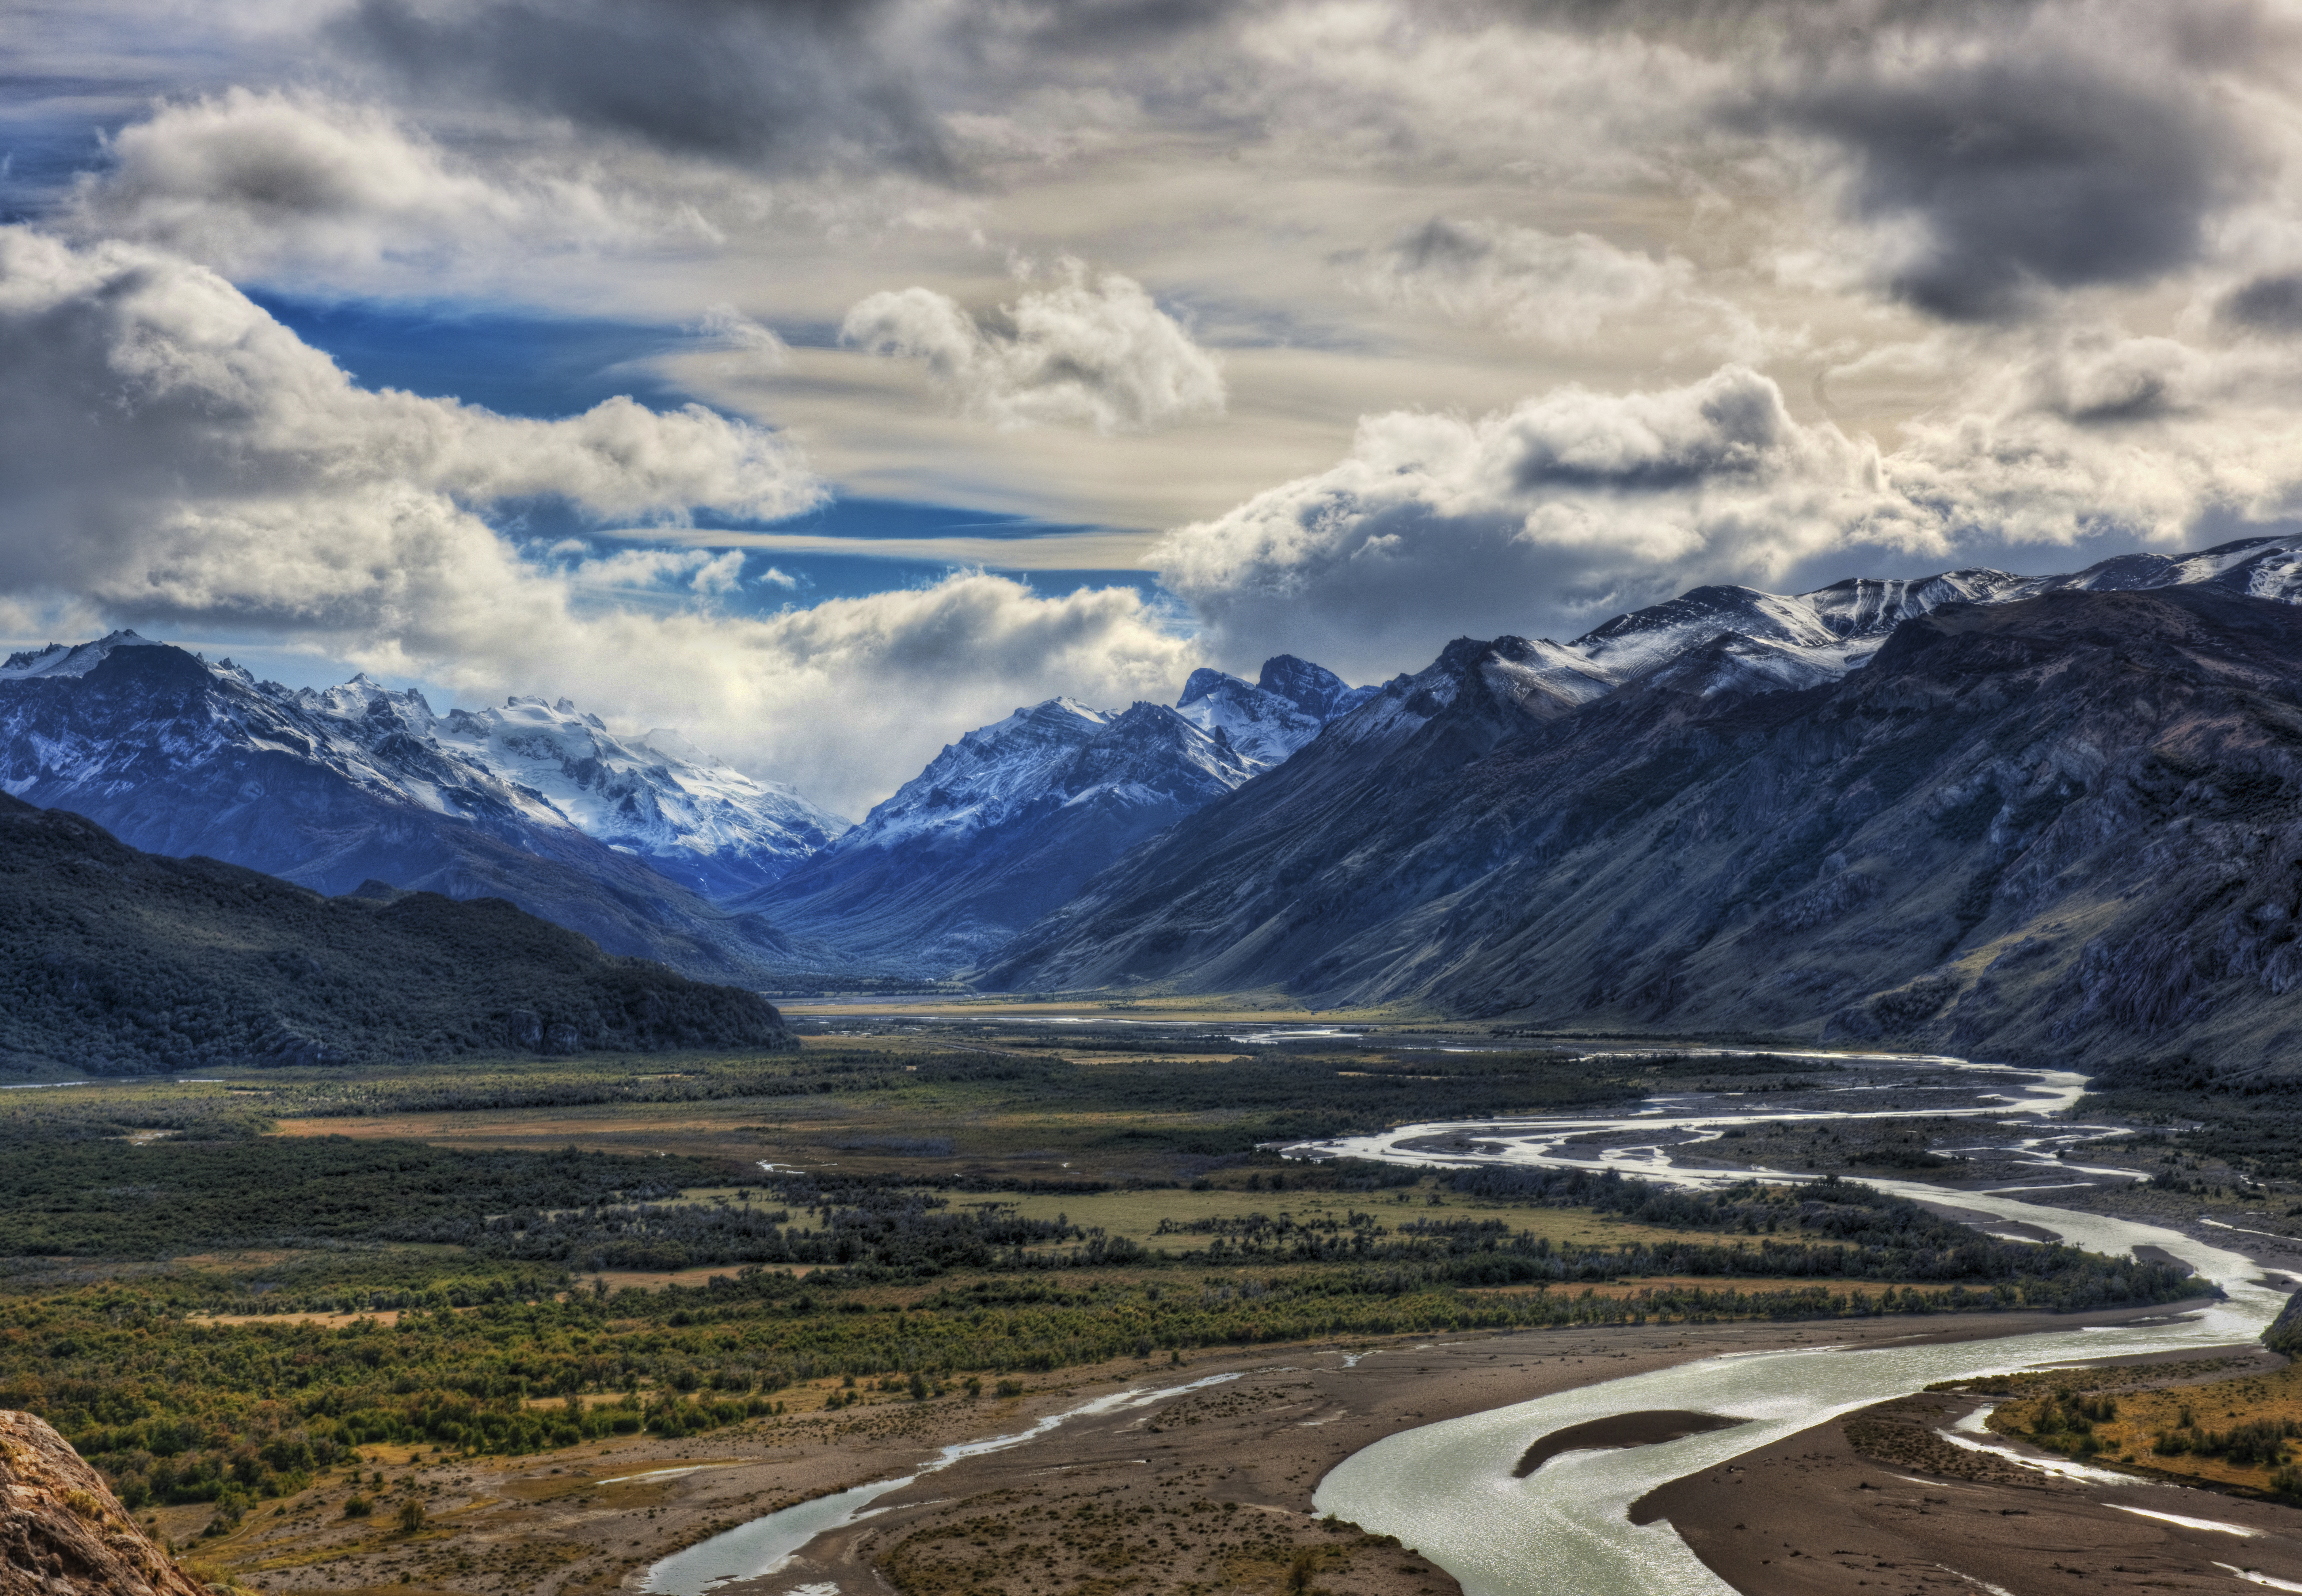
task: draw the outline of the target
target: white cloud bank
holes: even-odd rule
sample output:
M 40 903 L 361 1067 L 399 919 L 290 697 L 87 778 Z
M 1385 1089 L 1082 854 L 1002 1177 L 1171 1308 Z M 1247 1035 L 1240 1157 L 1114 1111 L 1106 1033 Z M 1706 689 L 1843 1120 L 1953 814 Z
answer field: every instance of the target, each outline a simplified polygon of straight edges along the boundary
M 1051 424 L 1085 426 L 1102 433 L 1136 433 L 1222 414 L 1227 396 L 1220 363 L 1134 281 L 1114 273 L 1094 274 L 1078 259 L 1060 261 L 1052 283 L 1028 290 L 993 316 L 979 320 L 949 297 L 921 287 L 874 294 L 853 306 L 844 321 L 842 340 L 874 353 L 921 359 L 930 379 L 962 413 L 1004 429 Z
M 515 150 L 477 154 L 449 148 L 387 108 L 304 92 L 234 88 L 211 97 L 163 103 L 110 139 L 108 169 L 83 176 L 63 215 L 79 237 L 147 242 L 239 277 L 284 278 L 386 289 L 413 270 L 516 281 L 521 267 L 554 256 L 612 256 L 651 248 L 690 248 L 718 241 L 718 231 L 683 198 L 650 197 L 643 185 L 598 159 L 527 139 Z
M 816 504 L 821 488 L 780 437 L 694 407 L 659 413 L 621 398 L 561 421 L 512 419 L 454 401 L 363 389 L 214 273 L 155 249 L 117 243 L 81 248 L 20 226 L 0 229 L 0 604 L 20 614 L 80 606 L 157 632 L 285 638 L 376 671 L 422 677 L 476 696 L 544 688 L 643 724 L 670 724 L 836 806 L 857 811 L 916 771 L 954 732 L 1062 691 L 1117 702 L 1168 691 L 1192 661 L 1130 589 L 1043 598 L 1023 584 L 982 575 L 761 617 L 722 613 L 741 578 L 741 555 L 628 550 L 597 559 L 527 558 L 477 513 L 501 501 L 554 495 L 591 517 L 681 519 L 693 508 L 769 520 Z
M 1450 635 L 1575 634 L 1616 614 L 1708 582 L 1778 586 L 1987 562 L 2037 570 L 2074 569 L 2102 538 L 2179 547 L 2208 512 L 2258 523 L 2302 513 L 2302 437 L 2291 425 L 2302 370 L 2289 346 L 2259 340 L 2219 351 L 2098 329 L 2042 334 L 2027 360 L 1992 367 L 1974 381 L 1966 403 L 1917 424 L 1891 455 L 1827 422 L 1802 423 L 1770 377 L 1732 365 L 1686 386 L 1614 396 L 1568 386 L 1482 418 L 1403 411 L 1365 418 L 1349 456 L 1328 470 L 1269 490 L 1220 517 L 1172 532 L 1151 557 L 1165 583 L 1206 619 L 1209 652 L 1235 668 L 1285 647 L 1360 679 L 1422 663 Z

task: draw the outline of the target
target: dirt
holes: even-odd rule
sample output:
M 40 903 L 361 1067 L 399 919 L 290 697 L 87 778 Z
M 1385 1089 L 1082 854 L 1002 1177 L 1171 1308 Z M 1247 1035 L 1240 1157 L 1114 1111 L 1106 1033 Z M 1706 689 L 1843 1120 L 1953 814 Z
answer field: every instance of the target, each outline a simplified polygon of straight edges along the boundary
M 1579 1450 L 1619 1449 L 1659 1444 L 1731 1427 L 1747 1421 L 1681 1409 L 1617 1415 L 1574 1425 L 1552 1432 L 1529 1447 L 1514 1469 L 1514 1477 L 1524 1478 L 1538 1471 L 1545 1462 L 1564 1453 Z
M 2065 1480 L 1958 1448 L 1938 1435 L 1986 1399 L 1943 1392 L 1898 1399 L 1825 1424 L 1652 1491 L 1632 1507 L 1634 1523 L 1667 1520 L 1715 1575 L 1747 1596 L 1811 1596 L 1859 1591 L 1870 1596 L 1992 1590 L 2016 1596 L 2077 1591 L 2231 1592 L 2241 1569 L 2302 1582 L 2302 1512 L 2279 1505 L 2160 1483 Z
M 511 1592 L 579 1596 L 635 1589 L 648 1565 L 721 1531 L 817 1495 L 914 1473 L 945 1444 L 1018 1432 L 1041 1418 L 1121 1390 L 1162 1390 L 1221 1373 L 1239 1378 L 1134 1409 L 1071 1421 L 1041 1440 L 962 1461 L 879 1499 L 868 1521 L 819 1538 L 775 1576 L 720 1587 L 727 1596 L 770 1596 L 833 1582 L 848 1592 L 1046 1596 L 1052 1592 L 1284 1592 L 1296 1584 L 1340 1596 L 1454 1596 L 1455 1581 L 1421 1558 L 1316 1516 L 1310 1499 L 1326 1472 L 1374 1441 L 1400 1430 L 1726 1352 L 1889 1341 L 1962 1341 L 2166 1314 L 2158 1306 L 2073 1318 L 2029 1314 L 1544 1331 L 1274 1348 L 1157 1364 L 1130 1361 L 1035 1378 L 1021 1397 L 914 1400 L 876 1392 L 861 1406 L 824 1412 L 808 1390 L 787 1392 L 799 1412 L 679 1441 L 634 1437 L 536 1457 L 421 1463 L 401 1449 L 367 1448 L 357 1489 L 374 1503 L 367 1516 L 343 1516 L 355 1482 L 340 1473 L 290 1501 L 262 1504 L 231 1533 L 200 1540 L 190 1554 L 260 1590 L 399 1596 Z M 158 1527 L 183 1541 L 199 1534 L 207 1509 L 171 1508 Z M 403 1530 L 398 1513 L 411 1499 L 425 1508 L 421 1525 Z

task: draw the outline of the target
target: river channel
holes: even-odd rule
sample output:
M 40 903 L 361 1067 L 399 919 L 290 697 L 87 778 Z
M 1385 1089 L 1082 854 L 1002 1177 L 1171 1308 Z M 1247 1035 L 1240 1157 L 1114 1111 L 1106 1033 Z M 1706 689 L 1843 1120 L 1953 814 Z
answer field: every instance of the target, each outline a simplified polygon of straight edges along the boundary
M 1343 1461 L 1318 1485 L 1314 1508 L 1399 1539 L 1454 1576 L 1469 1596 L 1733 1596 L 1666 1523 L 1633 1526 L 1627 1507 L 1651 1490 L 1844 1413 L 1936 1383 L 2068 1361 L 2252 1342 L 2285 1303 L 2253 1260 L 2170 1230 L 2029 1201 L 2074 1183 L 2068 1177 L 2132 1178 L 2057 1157 L 2058 1147 L 2088 1132 L 2040 1121 L 2073 1105 L 2085 1085 L 2080 1076 L 1937 1059 L 1878 1058 L 1888 1079 L 1830 1088 L 1833 1102 L 1652 1100 L 1634 1115 L 1429 1124 L 1287 1149 L 1290 1155 L 1459 1167 L 1485 1163 L 1617 1169 L 1646 1180 L 1699 1187 L 1749 1178 L 1749 1172 L 1682 1163 L 1756 1115 L 1777 1121 L 1902 1117 L 1968 1118 L 1998 1138 L 2000 1152 L 2061 1178 L 1979 1191 L 1864 1177 L 1869 1186 L 2116 1255 L 2147 1245 L 2181 1259 L 2226 1294 L 2205 1308 L 2126 1324 L 1943 1345 L 1821 1348 L 1726 1356 L 1605 1382 L 1389 1435 Z M 643 1588 L 663 1596 L 698 1596 L 716 1584 L 772 1571 L 816 1535 L 869 1513 L 871 1500 L 910 1483 L 909 1477 L 871 1484 L 758 1519 L 654 1566 Z M 1542 1434 L 1614 1414 L 1686 1409 L 1746 1422 L 1660 1445 L 1563 1453 L 1523 1479 L 1514 1465 Z M 987 1451 L 1024 1444 L 1072 1415 L 1066 1413 L 1021 1433 L 947 1449 L 921 1473 Z M 1907 1105 L 1946 1076 L 1969 1088 L 1966 1102 Z M 1180 1388 L 1116 1392 L 1073 1414 L 1180 1395 Z M 1765 1172 L 1769 1180 L 1816 1180 L 1806 1172 Z

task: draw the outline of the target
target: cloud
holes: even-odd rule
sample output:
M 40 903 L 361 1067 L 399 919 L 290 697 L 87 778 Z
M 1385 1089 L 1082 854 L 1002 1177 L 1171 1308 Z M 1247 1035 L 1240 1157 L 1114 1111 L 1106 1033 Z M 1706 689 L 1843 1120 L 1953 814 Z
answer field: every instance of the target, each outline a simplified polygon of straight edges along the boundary
M 1423 659 L 1449 636 L 1554 628 L 1567 633 L 1705 579 L 1750 579 L 1785 570 L 1890 508 L 1875 449 L 1830 426 L 1799 424 L 1773 381 L 1732 365 L 1687 387 L 1612 397 L 1570 386 L 1479 419 L 1399 412 L 1363 420 L 1349 457 L 1328 471 L 1270 490 L 1222 517 L 1177 530 L 1153 555 L 1164 581 L 1206 620 L 1210 652 L 1236 665 L 1286 647 L 1360 678 Z
M 1622 248 L 1585 232 L 1563 235 L 1487 221 L 1434 218 L 1399 238 L 1374 256 L 1360 280 L 1370 293 L 1390 303 L 1433 307 L 1460 322 L 1501 326 L 1519 337 L 1562 345 L 1585 345 L 1607 322 L 1631 315 L 1651 316 L 1666 307 L 1684 311 L 1688 306 L 1696 273 L 1693 263 L 1673 253 L 1659 257 Z
M 1061 693 L 1110 705 L 1172 697 L 1200 657 L 1194 644 L 1169 630 L 1133 589 L 1084 589 L 1050 598 L 1007 577 L 959 572 L 937 583 L 751 617 L 687 608 L 588 604 L 564 579 L 512 567 L 414 625 L 369 626 L 317 635 L 331 655 L 382 675 L 426 679 L 468 702 L 515 691 L 563 693 L 620 725 L 678 727 L 700 744 L 759 774 L 790 783 L 837 811 L 857 816 L 921 769 L 954 735 Z
M 2098 324 L 2042 330 L 2011 354 L 2001 340 L 1968 340 L 1957 399 L 1909 424 L 1894 452 L 1792 416 L 1771 379 L 1731 365 L 1684 387 L 1615 396 L 1567 386 L 1477 419 L 1411 412 L 1368 416 L 1343 462 L 1258 495 L 1221 517 L 1178 529 L 1152 552 L 1162 579 L 1206 618 L 1208 651 L 1234 668 L 1283 648 L 1362 678 L 1423 663 L 1450 635 L 1511 633 L 1569 637 L 1609 617 L 1707 582 L 1796 590 L 1855 575 L 1914 575 L 1973 563 L 2051 573 L 2138 545 L 2190 546 L 2202 521 L 2259 525 L 2302 517 L 2302 356 L 2285 342 L 2253 339 L 2217 349 Z M 1912 356 L 1947 364 L 1953 353 L 1935 346 Z
M 1808 137 L 1819 146 L 1825 181 L 1858 234 L 1848 241 L 1879 287 L 1925 312 L 1957 322 L 2000 319 L 2036 311 L 2055 290 L 2150 282 L 2209 256 L 2219 221 L 2264 194 L 2274 167 L 2260 119 L 2248 115 L 2248 83 L 2260 59 L 2284 53 L 2265 8 L 2237 2 L 2165 8 L 2079 1 L 1999 7 L 1846 8 L 1847 29 L 1822 28 L 1746 90 L 1752 98 L 1727 113 L 1729 124 Z
M 454 401 L 363 389 L 211 271 L 141 245 L 75 247 L 32 230 L 0 227 L 0 619 L 74 616 L 179 634 L 266 639 L 478 697 L 547 688 L 638 725 L 683 725 L 717 751 L 853 810 L 914 774 L 954 731 L 1063 691 L 1114 702 L 1171 693 L 1197 657 L 1131 590 L 1085 590 L 1050 599 L 1015 581 L 965 573 L 935 584 L 757 617 L 726 613 L 743 577 L 744 551 L 631 548 L 596 557 L 571 540 L 531 551 L 482 518 L 488 507 L 554 495 L 590 517 L 680 517 L 692 505 L 769 519 L 816 503 L 820 488 L 778 437 L 693 407 L 661 414 L 620 399 L 561 421 L 511 419 Z
M 1959 408 L 1920 418 L 1905 428 L 1905 441 L 1885 464 L 1897 492 L 1936 533 L 1937 548 L 2022 550 L 2034 563 L 2041 549 L 2072 550 L 2107 533 L 2169 547 L 2189 542 L 2201 518 L 2212 514 L 2237 522 L 2265 523 L 2302 514 L 2302 444 L 2291 420 L 2302 397 L 2302 363 L 2289 346 L 2256 340 L 2214 350 L 2162 336 L 2130 336 L 2110 327 L 2089 326 L 2042 332 L 2028 353 L 1988 369 Z
M 572 560 L 559 568 L 576 590 L 620 598 L 691 595 L 704 598 L 721 598 L 739 592 L 744 584 L 744 554 L 738 550 L 718 554 L 695 550 L 634 549 Z M 580 542 L 570 541 L 554 547 L 554 553 L 584 549 Z
M 81 178 L 65 217 L 80 238 L 145 241 L 239 276 L 296 273 L 359 282 L 451 265 L 488 270 L 509 257 L 693 245 L 710 239 L 713 231 L 691 206 L 647 199 L 629 182 L 609 182 L 598 164 L 501 155 L 483 161 L 445 148 L 388 110 L 308 94 L 232 88 L 209 97 L 163 104 L 110 139 L 108 168 Z
M 458 0 L 420 5 L 406 0 L 361 0 L 334 27 L 349 55 L 393 71 L 418 93 L 517 108 L 667 151 L 770 171 L 805 171 L 839 164 L 899 167 L 942 180 L 954 172 L 941 127 L 922 97 L 895 24 L 907 21 L 939 33 L 932 8 L 866 0 L 661 0 L 639 9 L 602 0 Z
M 27 228 L 0 228 L 0 431 L 5 438 L 0 499 L 17 523 L 37 504 L 62 535 L 36 552 L 14 539 L 17 561 L 67 567 L 176 505 L 323 494 L 350 503 L 379 487 L 430 492 L 462 505 L 553 495 L 595 517 L 679 517 L 697 506 L 769 520 L 812 507 L 822 490 L 780 437 L 694 406 L 660 413 L 618 397 L 565 420 L 516 419 L 455 401 L 357 387 L 341 370 L 214 273 L 160 251 L 119 243 L 80 248 Z
M 792 363 L 788 347 L 774 330 L 744 315 L 730 304 L 721 303 L 708 307 L 694 330 L 699 338 L 726 352 L 748 357 L 754 367 L 769 371 L 789 370 Z
M 2302 273 L 2287 272 L 2259 276 L 2235 288 L 2221 298 L 2215 307 L 2216 318 L 2230 326 L 2252 332 L 2283 336 L 2302 332 Z
M 1029 290 L 992 317 L 978 320 L 948 297 L 920 287 L 869 296 L 847 312 L 841 339 L 871 352 L 921 359 L 935 383 L 962 413 L 1004 429 L 1050 424 L 1088 426 L 1100 433 L 1135 433 L 1222 414 L 1227 396 L 1220 363 L 1135 281 L 1114 273 L 1094 276 L 1082 262 L 1067 258 L 1058 264 L 1052 284 Z

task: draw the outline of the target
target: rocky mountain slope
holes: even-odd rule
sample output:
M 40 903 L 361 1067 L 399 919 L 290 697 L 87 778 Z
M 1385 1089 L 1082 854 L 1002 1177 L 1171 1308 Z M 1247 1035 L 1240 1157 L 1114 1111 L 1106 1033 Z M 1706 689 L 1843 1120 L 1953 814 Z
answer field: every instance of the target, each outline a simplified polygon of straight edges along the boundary
M 1284 760 L 1319 733 L 1328 711 L 1358 702 L 1359 694 L 1318 667 L 1284 656 L 1266 663 L 1260 685 L 1208 670 L 1194 674 L 1177 709 L 1140 702 L 1123 711 L 1101 710 L 1058 697 L 965 735 L 851 831 L 775 885 L 728 905 L 763 913 L 792 935 L 837 950 L 852 966 L 941 979 L 975 967 L 1130 847 Z
M 1312 739 L 1327 722 L 1347 712 L 1379 690 L 1374 687 L 1350 688 L 1330 671 L 1295 657 L 1283 655 L 1266 660 L 1256 685 L 1211 668 L 1196 669 L 1188 680 L 1175 709 L 1183 718 L 1210 735 L 1222 730 L 1233 750 L 1257 771 L 1279 764 Z
M 143 1533 L 104 1481 L 46 1422 L 23 1412 L 0 1410 L 0 1596 L 210 1596 L 207 1588 L 191 1578 Z
M 1578 704 L 1557 690 L 1558 644 L 1458 642 L 1428 671 L 1392 683 L 1283 766 L 1189 817 L 1016 939 L 990 978 L 1011 989 L 1153 982 L 1205 991 L 1281 985 L 1314 1003 L 1406 1001 L 1546 1025 L 1774 1031 L 2095 1063 L 2189 1054 L 2231 1068 L 2273 1066 L 2302 1038 L 2302 609 L 2252 594 L 2291 579 L 2290 551 L 2200 556 L 2206 579 L 2155 585 L 2066 578 L 2023 598 L 1932 604 L 1898 622 L 1863 668 L 1784 689 L 1747 634 L 1722 632 Z
M 389 693 L 361 676 L 323 693 L 305 689 L 294 694 L 298 705 L 345 724 L 351 736 L 371 745 L 382 735 L 407 735 L 497 777 L 539 824 L 568 824 L 615 850 L 634 856 L 708 900 L 733 896 L 775 880 L 849 827 L 847 821 L 810 802 L 788 786 L 751 777 L 664 727 L 631 739 L 619 736 L 568 701 L 513 696 L 502 707 L 435 715 L 418 692 Z
M 2302 537 L 2256 537 L 2179 557 L 2140 554 L 2113 558 L 2074 574 L 2029 577 L 1977 567 L 1916 579 L 1850 578 L 1807 593 L 1783 595 L 1743 587 L 1710 586 L 1613 619 L 1564 645 L 1540 639 L 1528 644 L 1527 675 L 1564 703 L 1585 703 L 1721 639 L 1732 641 L 1732 656 L 1718 665 L 1753 690 L 1805 687 L 1838 677 L 1867 662 L 1896 626 L 1947 603 L 2009 603 L 2054 591 L 2138 591 L 2194 584 L 2291 602 L 2302 599 Z
M 290 692 L 171 646 L 118 633 L 96 643 L 16 655 L 0 671 L 0 788 L 38 806 L 72 809 L 151 853 L 219 858 L 338 895 L 373 878 L 459 898 L 496 895 L 592 938 L 611 953 L 658 958 L 699 977 L 750 981 L 771 979 L 804 955 L 762 918 L 719 909 L 658 865 L 700 883 L 739 883 L 777 874 L 844 825 L 790 795 L 694 757 L 667 764 L 651 741 L 634 749 L 569 709 L 517 700 L 501 710 L 435 718 L 416 693 L 391 693 L 361 680 L 323 693 Z
M 330 898 L 288 882 L 207 859 L 165 859 L 129 847 L 85 818 L 0 796 L 0 1065 L 125 1075 L 254 1061 L 310 1065 L 517 1052 L 643 1051 L 682 1046 L 782 1047 L 793 1045 L 776 1010 L 751 992 L 694 982 L 658 962 L 607 956 L 591 941 L 491 897 L 466 903 L 374 885 L 358 895 Z

